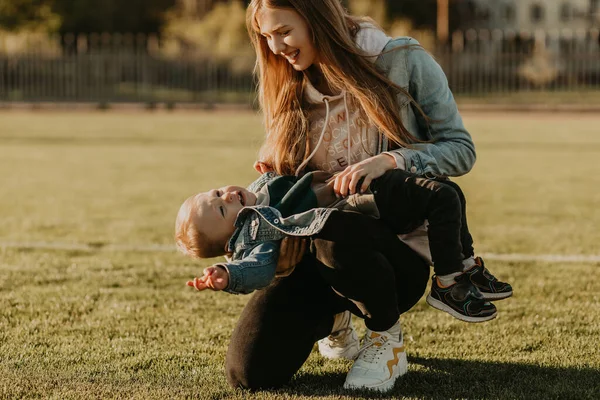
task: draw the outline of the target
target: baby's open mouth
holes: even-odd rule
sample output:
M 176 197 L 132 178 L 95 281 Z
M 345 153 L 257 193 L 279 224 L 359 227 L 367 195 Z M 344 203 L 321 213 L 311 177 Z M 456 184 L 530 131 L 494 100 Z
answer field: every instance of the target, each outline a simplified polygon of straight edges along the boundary
M 241 192 L 237 192 L 238 197 L 240 202 L 242 206 L 245 206 L 245 200 Z

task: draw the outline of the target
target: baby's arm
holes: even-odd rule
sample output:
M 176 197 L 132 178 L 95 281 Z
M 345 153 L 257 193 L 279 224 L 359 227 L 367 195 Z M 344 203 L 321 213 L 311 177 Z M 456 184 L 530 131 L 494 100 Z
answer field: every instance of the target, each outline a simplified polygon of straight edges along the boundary
M 274 278 L 279 254 L 279 241 L 267 241 L 247 250 L 241 259 L 216 264 L 206 269 L 204 276 L 188 282 L 187 285 L 200 290 L 210 289 L 215 290 L 223 290 L 229 293 L 238 294 L 247 294 L 264 287 L 271 283 Z M 224 280 L 217 282 L 217 277 Z M 214 276 L 216 270 L 218 275 Z
M 188 281 L 187 286 L 193 287 L 200 291 L 210 289 L 215 291 L 219 291 L 224 289 L 228 286 L 229 282 L 229 275 L 227 271 L 223 267 L 217 266 L 212 266 L 204 269 L 204 274 L 201 278 L 195 277 L 193 281 Z

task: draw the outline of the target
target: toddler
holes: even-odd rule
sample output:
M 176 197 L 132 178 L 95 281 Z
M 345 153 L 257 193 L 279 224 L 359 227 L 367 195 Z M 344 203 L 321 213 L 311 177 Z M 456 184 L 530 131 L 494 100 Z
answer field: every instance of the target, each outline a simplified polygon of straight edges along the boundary
M 318 237 L 323 230 L 337 231 L 336 240 L 356 242 L 357 247 L 369 240 L 369 220 L 377 218 L 396 234 L 405 234 L 428 222 L 429 248 L 434 267 L 431 290 L 426 300 L 430 305 L 466 322 L 480 322 L 492 319 L 497 315 L 496 307 L 490 302 L 512 296 L 512 288 L 509 284 L 498 281 L 485 267 L 482 259 L 474 256 L 473 242 L 466 223 L 464 196 L 458 185 L 450 181 L 425 178 L 398 169 L 389 171 L 373 182 L 365 193 L 352 195 L 343 199 L 337 198 L 330 183 L 332 175 L 321 171 L 311 172 L 301 178 L 265 173 L 247 189 L 229 186 L 194 195 L 185 201 L 179 211 L 176 223 L 176 241 L 179 249 L 186 254 L 200 259 L 226 255 L 227 261 L 206 268 L 203 276 L 187 283 L 197 289 L 224 290 L 231 293 L 248 293 L 266 286 L 277 276 L 284 276 L 292 272 L 276 270 L 280 240 L 287 236 Z

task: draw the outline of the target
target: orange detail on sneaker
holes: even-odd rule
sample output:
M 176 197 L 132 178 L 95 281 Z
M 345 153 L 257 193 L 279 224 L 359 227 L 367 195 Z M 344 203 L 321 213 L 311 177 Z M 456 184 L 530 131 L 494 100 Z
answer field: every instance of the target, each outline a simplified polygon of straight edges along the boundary
M 387 364 L 390 375 L 391 377 L 393 373 L 393 367 L 397 365 L 399 361 L 399 359 L 398 354 L 404 352 L 405 348 L 403 345 L 402 347 L 398 347 L 393 349 L 393 359 L 388 361 Z
M 443 285 L 439 279 L 440 278 L 436 276 L 435 278 L 437 283 L 439 287 L 443 288 L 447 288 L 453 285 Z

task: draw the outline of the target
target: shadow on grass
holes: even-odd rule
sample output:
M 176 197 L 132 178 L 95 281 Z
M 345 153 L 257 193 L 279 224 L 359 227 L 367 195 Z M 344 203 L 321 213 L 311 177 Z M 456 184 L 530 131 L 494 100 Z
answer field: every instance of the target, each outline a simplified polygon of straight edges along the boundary
M 385 398 L 412 397 L 430 399 L 460 398 L 465 399 L 578 399 L 598 399 L 600 392 L 600 370 L 589 368 L 568 368 L 549 367 L 515 363 L 506 363 L 424 358 L 408 358 L 412 367 L 408 374 L 398 380 L 393 390 L 386 395 L 373 393 L 369 391 L 346 391 L 341 388 L 345 378 L 344 374 L 336 373 L 325 375 L 315 375 L 305 374 L 295 379 L 291 385 L 276 392 L 305 396 L 346 396 L 366 399 Z

